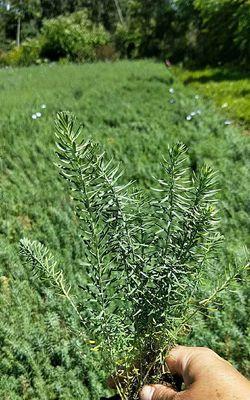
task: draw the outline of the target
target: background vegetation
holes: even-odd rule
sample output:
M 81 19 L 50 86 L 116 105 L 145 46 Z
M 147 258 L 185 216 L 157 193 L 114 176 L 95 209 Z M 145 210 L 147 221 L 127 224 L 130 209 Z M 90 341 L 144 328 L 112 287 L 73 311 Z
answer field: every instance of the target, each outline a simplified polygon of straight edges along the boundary
M 190 86 L 209 99 L 212 99 L 222 114 L 232 123 L 239 123 L 244 129 L 244 134 L 249 135 L 250 119 L 250 74 L 249 72 L 230 67 L 211 68 L 207 68 L 200 70 L 193 70 L 176 67 L 174 69 L 174 73 L 185 85 Z
M 125 171 L 124 182 L 131 179 L 136 181 L 137 185 L 147 190 L 153 185 L 152 175 L 158 172 L 159 159 L 166 151 L 168 144 L 181 140 L 190 148 L 190 167 L 195 170 L 204 162 L 219 171 L 221 230 L 225 237 L 225 251 L 219 266 L 231 262 L 234 256 L 241 251 L 243 244 L 249 244 L 249 193 L 248 176 L 249 140 L 238 126 L 225 124 L 226 117 L 217 112 L 213 103 L 188 87 L 184 87 L 175 74 L 166 69 L 164 65 L 150 61 L 102 63 L 80 65 L 54 65 L 14 69 L 1 69 L 0 74 L 0 133 L 1 163 L 0 244 L 0 394 L 2 399 L 98 399 L 99 394 L 105 395 L 103 373 L 97 369 L 93 351 L 82 354 L 81 339 L 76 340 L 74 334 L 79 327 L 67 304 L 55 300 L 48 288 L 41 288 L 22 265 L 18 253 L 18 241 L 24 236 L 38 240 L 47 245 L 60 261 L 67 278 L 75 288 L 84 277 L 83 251 L 71 200 L 64 184 L 58 177 L 55 165 L 53 123 L 56 112 L 62 109 L 72 110 L 82 123 L 84 135 L 98 139 Z M 244 373 L 249 375 L 249 329 L 248 325 L 249 293 L 245 275 L 235 284 L 232 292 L 225 293 L 219 302 L 202 317 L 192 323 L 188 343 L 210 346 L 231 361 Z
M 229 63 L 236 65 L 248 65 L 250 58 L 250 46 L 249 42 L 250 28 L 250 4 L 248 0 L 127 0 L 63 0 L 52 2 L 45 0 L 0 0 L 0 49 L 2 50 L 1 63 L 7 65 L 27 65 L 31 63 L 64 58 L 77 61 L 102 58 L 126 57 L 130 58 L 151 57 L 169 58 L 173 62 L 183 62 L 190 66 L 218 65 Z M 76 17 L 70 14 L 77 12 Z M 50 22 L 46 21 L 53 18 Z
M 82 123 L 84 135 L 98 139 L 124 170 L 124 181 L 133 180 L 146 192 L 153 184 L 152 175 L 157 174 L 161 154 L 165 154 L 168 145 L 180 140 L 190 148 L 190 166 L 194 171 L 205 162 L 219 171 L 221 231 L 225 236 L 225 252 L 218 266 L 229 264 L 245 245 L 249 245 L 249 115 L 250 7 L 249 0 L 28 0 L 0 0 L 0 73 L 0 199 L 0 395 L 3 400 L 36 399 L 98 399 L 100 394 L 105 395 L 105 378 L 96 365 L 96 356 L 90 347 L 89 352 L 83 354 L 81 339 L 74 339 L 79 326 L 67 305 L 56 301 L 48 288 L 41 288 L 32 278 L 19 259 L 18 242 L 24 236 L 38 240 L 47 245 L 61 263 L 67 278 L 75 288 L 85 277 L 82 246 L 71 200 L 64 184 L 58 177 L 55 166 L 53 127 L 56 112 L 60 110 L 72 110 Z M 229 293 L 223 294 L 221 300 L 201 317 L 192 322 L 187 343 L 210 346 L 230 361 L 244 373 L 250 377 L 248 312 L 250 294 L 244 273 Z M 166 66 L 155 61 L 133 61 L 142 58 L 167 60 Z

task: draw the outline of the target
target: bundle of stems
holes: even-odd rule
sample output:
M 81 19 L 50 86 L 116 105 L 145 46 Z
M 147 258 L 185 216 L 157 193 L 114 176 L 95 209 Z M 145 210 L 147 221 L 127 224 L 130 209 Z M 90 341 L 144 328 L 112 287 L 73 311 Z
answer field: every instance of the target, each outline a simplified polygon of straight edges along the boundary
M 236 265 L 223 272 L 217 265 L 216 283 L 212 282 L 209 296 L 201 284 L 208 281 L 211 270 L 218 261 L 218 254 L 223 239 L 218 231 L 218 221 L 216 207 L 216 174 L 208 167 L 203 166 L 197 174 L 188 167 L 187 147 L 179 143 L 170 148 L 160 164 L 160 176 L 155 178 L 155 187 L 150 194 L 136 190 L 134 183 L 121 184 L 121 172 L 94 141 L 82 141 L 80 127 L 76 127 L 75 117 L 66 111 L 58 114 L 56 122 L 56 141 L 59 173 L 68 183 L 78 219 L 84 252 L 85 282 L 80 285 L 83 290 L 80 298 L 76 296 L 64 277 L 64 273 L 48 250 L 39 242 L 21 239 L 21 253 L 40 279 L 47 282 L 68 300 L 81 323 L 85 346 L 98 353 L 101 366 L 111 378 L 122 400 L 135 400 L 144 383 L 166 381 L 167 372 L 164 362 L 164 356 L 197 313 L 203 310 L 240 272 L 243 267 Z

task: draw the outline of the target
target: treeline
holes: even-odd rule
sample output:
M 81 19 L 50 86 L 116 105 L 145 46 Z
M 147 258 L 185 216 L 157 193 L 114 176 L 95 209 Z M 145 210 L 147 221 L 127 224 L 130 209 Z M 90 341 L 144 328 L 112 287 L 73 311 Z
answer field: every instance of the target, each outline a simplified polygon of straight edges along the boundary
M 49 60 L 67 60 L 81 62 L 88 60 L 123 57 L 130 58 L 153 57 L 169 59 L 172 63 L 183 62 L 189 66 L 197 66 L 227 64 L 248 65 L 250 58 L 250 0 L 86 0 L 59 0 L 55 1 L 45 0 L 0 0 L 0 56 L 2 63 L 22 65 Z

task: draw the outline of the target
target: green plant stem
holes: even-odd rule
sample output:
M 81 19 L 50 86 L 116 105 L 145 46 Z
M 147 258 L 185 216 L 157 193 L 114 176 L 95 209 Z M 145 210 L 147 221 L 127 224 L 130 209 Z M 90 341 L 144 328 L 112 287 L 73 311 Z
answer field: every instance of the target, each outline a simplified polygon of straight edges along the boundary
M 187 323 L 194 318 L 197 313 L 199 313 L 200 309 L 199 307 L 203 307 L 206 306 L 214 300 L 218 295 L 221 291 L 223 291 L 238 274 L 240 272 L 237 272 L 226 279 L 226 281 L 218 288 L 214 291 L 210 297 L 199 302 L 197 308 L 182 321 L 177 328 L 171 335 L 176 341 L 176 338 L 180 332 Z M 145 375 L 144 374 L 143 384 L 145 383 L 152 369 L 157 363 L 160 359 L 162 354 L 166 352 L 169 346 L 170 345 L 166 345 L 161 351 L 161 354 L 158 356 L 155 359 L 149 366 Z M 244 269 L 248 267 L 246 266 L 245 265 Z

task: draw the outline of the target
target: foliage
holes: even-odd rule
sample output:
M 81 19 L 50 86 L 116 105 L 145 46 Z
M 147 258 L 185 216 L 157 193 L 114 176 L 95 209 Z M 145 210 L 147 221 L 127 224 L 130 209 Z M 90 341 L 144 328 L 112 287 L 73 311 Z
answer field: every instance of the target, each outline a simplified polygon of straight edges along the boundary
M 114 45 L 112 44 L 105 44 L 107 45 L 103 45 L 96 47 L 95 52 L 95 58 L 96 60 L 105 61 L 109 60 L 114 61 L 118 59 L 119 55 L 119 54 L 116 50 Z
M 249 30 L 250 6 L 249 1 L 239 0 L 211 0 L 207 1 L 191 0 L 187 1 L 179 0 L 167 2 L 162 0 L 157 2 L 151 1 L 134 0 L 128 3 L 126 28 L 130 32 L 131 42 L 138 50 L 135 56 L 157 56 L 171 58 L 173 62 L 183 61 L 190 65 L 216 65 L 220 63 L 234 62 L 248 63 L 250 52 L 248 37 Z M 133 42 L 134 35 L 138 41 Z
M 230 285 L 232 290 L 230 297 L 230 301 L 227 296 L 223 296 L 218 302 L 217 308 L 211 307 L 208 314 L 208 318 L 203 318 L 199 315 L 198 315 L 195 323 L 196 329 L 190 332 L 187 344 L 192 344 L 196 346 L 206 346 L 215 350 L 220 354 L 223 353 L 225 358 L 228 360 L 234 360 L 234 363 L 241 363 L 245 373 L 249 377 L 248 363 L 249 351 L 245 354 L 244 349 L 248 348 L 249 335 L 248 312 L 250 304 L 249 293 L 249 273 L 245 272 L 241 278 L 241 289 L 239 289 L 239 284 Z M 223 307 L 223 301 L 228 301 L 227 312 L 223 314 L 221 311 Z M 231 327 L 231 321 L 237 319 L 238 323 L 238 326 Z M 239 342 L 239 349 L 235 348 L 233 343 L 237 341 Z M 236 309 L 234 306 L 235 302 L 242 305 Z M 205 329 L 205 326 L 209 320 L 210 329 Z M 217 332 L 221 332 L 218 336 Z
M 80 6 L 83 1 L 79 0 L 72 0 L 70 1 L 66 0 L 62 0 L 54 2 L 52 2 L 49 0 L 39 0 L 41 1 L 42 13 L 43 19 L 46 19 L 58 17 L 60 15 L 66 15 L 75 12 Z
M 40 12 L 40 0 L 21 0 L 23 1 L 17 0 L 10 0 L 2 2 L 4 3 L 8 3 L 8 5 L 7 9 L 16 16 L 20 14 L 22 17 L 26 14 L 39 16 Z
M 175 68 L 174 71 L 177 77 L 181 79 L 185 85 L 190 85 L 195 89 L 208 98 L 214 100 L 215 103 L 223 113 L 226 118 L 235 122 L 235 120 L 245 127 L 245 133 L 248 134 L 250 125 L 250 98 L 249 93 L 250 87 L 250 83 L 249 79 L 250 75 L 248 71 L 240 70 L 233 68 L 224 68 L 207 68 L 203 70 L 186 70 L 179 68 Z
M 45 24 L 46 30 L 50 32 L 47 45 L 49 55 L 53 61 L 53 48 L 60 53 L 59 57 L 69 57 L 75 59 L 83 42 L 84 51 L 87 55 L 87 59 L 93 59 L 93 54 L 87 43 L 92 43 L 94 39 L 89 38 L 89 24 L 86 32 L 85 24 L 73 21 L 78 12 L 84 15 L 83 19 L 91 21 L 94 36 L 98 37 L 101 42 L 116 42 L 116 50 L 123 57 L 133 58 L 144 57 L 170 58 L 173 63 L 183 62 L 190 67 L 198 67 L 210 65 L 217 66 L 221 64 L 248 65 L 250 57 L 249 35 L 250 17 L 250 4 L 248 0 L 210 0 L 206 1 L 196 0 L 145 0 L 74 0 L 70 1 L 62 0 L 55 2 L 44 0 L 23 1 L 21 7 L 18 0 L 13 1 L 13 7 L 7 8 L 8 1 L 0 2 L 0 36 L 3 40 L 2 50 L 8 49 L 17 36 L 18 26 L 17 21 L 21 22 L 21 37 L 22 41 L 41 34 L 41 27 Z M 68 29 L 63 29 L 64 22 Z M 50 25 L 47 21 L 52 17 Z M 85 59 L 85 54 L 79 57 Z M 74 29 L 69 26 L 74 24 Z
M 118 23 L 125 23 L 124 18 L 126 14 L 128 2 L 127 0 L 87 0 L 85 4 L 89 17 L 94 23 L 102 23 L 107 30 L 112 33 L 114 32 Z
M 146 192 L 156 185 L 152 175 L 159 176 L 159 161 L 161 154 L 167 154 L 168 146 L 180 141 L 190 148 L 190 167 L 197 172 L 204 163 L 219 171 L 217 184 L 221 189 L 218 194 L 221 219 L 221 231 L 225 238 L 222 257 L 217 262 L 222 270 L 231 262 L 244 243 L 249 245 L 249 181 L 248 177 L 249 139 L 237 125 L 225 126 L 225 116 L 221 116 L 211 102 L 201 96 L 197 99 L 192 88 L 183 86 L 177 78 L 161 64 L 148 61 L 124 62 L 77 65 L 45 65 L 16 69 L 10 68 L 0 70 L 0 133 L 0 181 L 0 287 L 1 298 L 0 319 L 0 348 L 1 370 L 0 391 L 2 399 L 67 399 L 98 399 L 106 394 L 103 373 L 92 360 L 93 351 L 83 352 L 83 342 L 75 339 L 75 333 L 81 329 L 81 325 L 66 301 L 57 302 L 49 288 L 32 279 L 18 257 L 18 243 L 21 238 L 28 237 L 47 245 L 63 271 L 66 280 L 81 303 L 85 301 L 84 291 L 78 286 L 85 284 L 84 248 L 79 233 L 79 221 L 74 217 L 72 201 L 53 164 L 54 138 L 52 127 L 56 112 L 61 109 L 69 109 L 75 113 L 82 124 L 84 136 L 99 142 L 107 149 L 107 157 L 119 161 L 124 172 L 120 179 L 121 184 L 135 180 L 139 189 Z M 247 276 L 243 274 L 240 281 L 234 283 L 233 292 L 228 290 L 215 307 L 211 308 L 208 316 L 200 316 L 191 326 L 192 331 L 186 342 L 201 345 L 210 345 L 246 375 L 250 374 L 249 355 L 248 302 Z M 198 110 L 202 112 L 188 121 L 186 115 Z M 34 120 L 30 117 L 39 110 L 42 114 L 41 118 Z M 182 337 L 178 336 L 178 342 L 183 343 Z M 46 109 L 41 108 L 42 103 L 46 105 Z M 168 93 L 173 87 L 174 93 Z
M 108 35 L 105 31 L 102 26 L 98 25 L 95 26 L 88 20 L 85 12 L 77 12 L 79 13 L 72 14 L 68 17 L 59 17 L 55 19 L 48 20 L 44 23 L 42 31 L 43 42 L 42 55 L 53 60 L 57 60 L 63 57 L 67 57 L 72 60 L 78 61 L 91 60 L 95 59 L 95 51 L 97 47 L 102 46 L 108 43 Z
M 242 2 L 242 5 L 236 10 L 235 17 L 238 21 L 236 33 L 235 31 L 234 36 L 234 42 L 235 46 L 239 49 L 240 56 L 240 60 L 242 61 L 244 65 L 248 65 L 248 64 L 250 57 L 250 47 L 249 40 L 247 39 L 250 35 L 250 9 L 249 2 L 245 1 L 247 2 Z
M 38 21 L 41 15 L 41 7 L 40 0 L 5 0 L 1 1 L 0 10 L 0 16 L 2 16 L 3 28 L 5 27 L 6 34 L 14 39 L 19 47 L 21 39 L 35 36 L 38 29 Z
M 25 42 L 24 41 L 20 47 L 15 47 L 11 50 L 2 56 L 2 64 L 9 66 L 27 66 L 32 64 L 39 63 L 41 62 L 40 58 L 41 50 L 42 47 L 41 40 L 35 39 L 30 39 Z
M 5 66 L 5 62 L 6 54 L 5 52 L 1 50 L 0 53 L 0 66 Z
M 118 24 L 114 35 L 114 41 L 116 49 L 118 50 L 121 57 L 131 58 L 135 58 L 139 56 L 140 52 L 139 53 L 139 48 L 141 44 L 142 40 L 142 35 L 139 29 L 131 30 L 130 30 L 128 26 L 120 24 Z
M 217 282 L 208 298 L 202 298 L 201 284 L 208 279 L 211 266 L 219 261 L 213 256 L 221 242 L 221 238 L 216 229 L 217 224 L 215 202 L 215 173 L 209 168 L 205 167 L 195 174 L 186 169 L 187 159 L 185 145 L 179 144 L 168 150 L 167 159 L 163 159 L 161 177 L 156 179 L 158 196 L 152 196 L 149 200 L 140 194 L 130 194 L 130 184 L 120 185 L 119 180 L 121 174 L 118 167 L 113 165 L 95 143 L 80 138 L 80 128 L 75 126 L 75 119 L 69 112 L 58 113 L 56 124 L 56 133 L 59 162 L 58 167 L 61 175 L 68 181 L 75 204 L 76 214 L 79 220 L 85 255 L 84 262 L 88 281 L 81 286 L 85 293 L 86 299 L 81 308 L 77 306 L 72 297 L 71 291 L 54 259 L 39 242 L 31 242 L 26 239 L 21 239 L 21 253 L 27 263 L 31 264 L 34 274 L 46 281 L 69 301 L 83 325 L 83 339 L 96 346 L 92 350 L 101 352 L 103 370 L 112 375 L 122 400 L 136 399 L 143 384 L 156 380 L 160 381 L 165 373 L 163 363 L 165 353 L 199 309 L 213 300 L 241 272 L 237 267 L 224 278 L 224 271 L 218 273 Z
M 121 54 L 130 57 L 146 57 L 159 56 L 161 52 L 160 46 L 163 41 L 163 34 L 169 35 L 168 23 L 171 14 L 171 10 L 167 3 L 163 1 L 157 2 L 157 5 L 150 0 L 143 3 L 142 1 L 133 1 L 129 2 L 127 13 L 127 23 L 122 25 L 117 25 L 115 36 L 117 47 L 121 52 Z M 164 18 L 165 20 L 165 33 L 164 33 L 161 25 Z
M 62 307 L 57 306 L 46 289 L 35 294 L 28 281 L 20 281 L 15 283 L 5 276 L 1 276 L 0 283 L 1 322 L 0 329 L 1 352 L 0 369 L 1 373 L 0 380 L 0 393 L 2 399 L 28 400 L 41 399 L 47 400 L 61 399 L 65 400 L 72 399 L 92 399 L 94 395 L 98 398 L 98 393 L 102 379 L 102 374 L 93 374 L 95 366 L 91 360 L 91 354 L 83 354 L 81 338 L 76 339 L 75 335 L 72 330 L 78 330 L 79 326 L 70 315 L 70 311 L 64 302 Z M 71 324 L 71 330 L 67 328 Z
M 113 31 L 116 24 L 119 19 L 116 3 L 118 4 L 123 14 L 127 4 L 127 0 L 70 0 L 72 1 L 65 0 L 61 0 L 56 2 L 52 2 L 49 0 L 41 0 L 42 14 L 43 18 L 46 19 L 58 17 L 60 15 L 65 15 L 84 9 L 86 10 L 90 19 L 95 23 L 99 24 L 103 24 L 105 28 L 109 31 Z
M 205 2 L 197 0 L 194 3 L 201 17 L 201 29 L 197 43 L 197 55 L 200 56 L 201 64 L 204 65 L 205 63 L 214 65 L 219 62 L 222 63 L 238 60 L 247 60 L 250 54 L 249 51 L 249 45 L 247 45 L 245 41 L 247 32 L 244 27 L 250 23 L 250 5 L 248 1 L 236 0 L 210 0 Z

